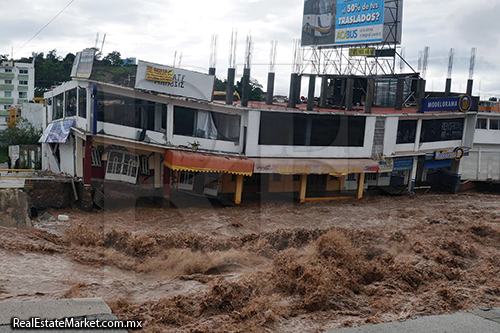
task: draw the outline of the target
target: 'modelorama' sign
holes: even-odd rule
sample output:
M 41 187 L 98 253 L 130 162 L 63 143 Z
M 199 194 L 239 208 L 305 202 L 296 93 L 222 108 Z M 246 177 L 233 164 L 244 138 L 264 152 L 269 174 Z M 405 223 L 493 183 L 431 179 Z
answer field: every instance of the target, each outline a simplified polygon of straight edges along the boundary
M 137 70 L 136 89 L 146 90 L 173 95 L 209 101 L 212 101 L 215 77 L 210 75 L 200 73 L 161 65 L 142 61 L 139 61 Z

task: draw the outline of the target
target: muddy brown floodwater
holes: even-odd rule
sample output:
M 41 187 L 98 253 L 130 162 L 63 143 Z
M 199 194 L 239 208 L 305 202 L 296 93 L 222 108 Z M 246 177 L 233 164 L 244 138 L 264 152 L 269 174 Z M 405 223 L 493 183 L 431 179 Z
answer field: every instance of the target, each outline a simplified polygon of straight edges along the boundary
M 146 322 L 144 332 L 319 332 L 476 308 L 500 306 L 500 195 L 464 193 L 458 195 L 429 194 L 395 198 L 374 197 L 356 201 L 298 204 L 285 201 L 244 203 L 242 207 L 212 208 L 205 204 L 189 208 L 163 209 L 148 207 L 131 208 L 110 212 L 84 213 L 77 210 L 51 211 L 51 215 L 68 214 L 70 222 L 36 221 L 32 230 L 0 228 L 0 301 L 7 301 L 85 297 L 103 297 L 122 320 L 140 319 Z

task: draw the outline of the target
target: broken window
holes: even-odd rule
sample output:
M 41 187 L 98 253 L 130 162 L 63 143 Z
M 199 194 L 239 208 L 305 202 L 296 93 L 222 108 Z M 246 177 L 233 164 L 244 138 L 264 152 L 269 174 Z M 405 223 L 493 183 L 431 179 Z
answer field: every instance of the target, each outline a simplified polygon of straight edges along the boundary
M 53 115 L 52 120 L 60 119 L 63 118 L 63 94 L 59 94 L 53 98 Z
M 240 132 L 241 117 L 237 115 L 232 115 L 177 106 L 174 107 L 174 134 L 179 135 L 196 137 L 206 139 L 239 142 Z
M 94 147 L 92 147 L 91 155 L 92 159 L 92 164 L 90 164 L 94 167 L 102 167 L 102 152 L 101 152 Z
M 139 157 L 140 163 L 140 173 L 145 175 L 149 175 L 150 171 L 149 166 L 149 160 L 148 156 L 144 155 L 142 155 Z
M 65 100 L 66 106 L 65 104 L 66 113 L 66 117 L 69 117 L 76 116 L 77 106 L 77 92 L 76 88 L 65 92 Z
M 78 88 L 79 99 L 78 104 L 79 102 L 78 109 L 79 117 L 86 118 L 87 114 L 87 93 L 85 88 Z
M 115 151 L 111 151 L 108 156 L 108 162 L 106 172 L 106 180 L 112 180 L 128 182 L 134 184 L 136 183 L 139 167 L 139 159 L 137 156 L 127 152 Z
M 195 173 L 181 171 L 179 174 L 178 189 L 187 190 L 193 190 L 194 186 Z

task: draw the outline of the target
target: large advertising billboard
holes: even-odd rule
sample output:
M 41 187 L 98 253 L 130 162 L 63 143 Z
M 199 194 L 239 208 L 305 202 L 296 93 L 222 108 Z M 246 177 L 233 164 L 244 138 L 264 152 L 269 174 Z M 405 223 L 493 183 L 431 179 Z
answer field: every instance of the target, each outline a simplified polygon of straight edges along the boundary
M 161 65 L 142 61 L 138 62 L 136 83 L 135 88 L 145 90 L 180 96 L 209 101 L 212 101 L 215 78 L 215 76 L 200 73 Z
M 385 42 L 400 43 L 401 37 L 402 0 L 305 0 L 304 7 L 304 14 L 302 28 L 302 46 L 335 46 L 375 44 Z
M 84 79 L 89 79 L 92 73 L 93 64 L 95 55 L 95 49 L 88 49 L 77 53 L 74 62 L 71 74 L 71 77 L 83 78 Z

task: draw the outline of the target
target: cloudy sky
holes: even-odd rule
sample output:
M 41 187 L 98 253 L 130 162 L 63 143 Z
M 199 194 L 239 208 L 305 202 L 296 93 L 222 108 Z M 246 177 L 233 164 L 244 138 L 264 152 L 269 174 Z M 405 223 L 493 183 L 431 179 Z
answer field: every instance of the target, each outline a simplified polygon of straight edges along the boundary
M 26 57 L 33 52 L 47 52 L 55 48 L 61 56 L 94 46 L 97 32 L 107 35 L 104 50 L 105 54 L 117 50 L 125 57 L 135 57 L 142 60 L 172 65 L 176 51 L 183 54 L 181 67 L 206 72 L 209 63 L 211 35 L 218 34 L 219 40 L 217 75 L 224 78 L 227 72 L 230 34 L 233 28 L 238 30 L 237 71 L 240 76 L 243 69 L 246 36 L 251 32 L 254 42 L 252 76 L 265 85 L 267 77 L 271 39 L 278 41 L 277 94 L 287 94 L 291 69 L 293 40 L 300 37 L 303 8 L 303 0 L 219 0 L 212 1 L 148 0 L 76 0 L 38 36 L 21 49 L 24 44 L 70 2 L 70 0 L 52 0 L 43 2 L 31 0 L 0 0 L 0 10 L 2 14 L 2 32 L 0 36 L 0 54 L 10 54 L 13 47 L 15 58 Z M 474 94 L 480 92 L 483 97 L 500 96 L 500 69 L 498 63 L 500 59 L 500 1 L 432 0 L 408 0 L 404 2 L 403 41 L 407 61 L 416 69 L 419 51 L 426 46 L 431 47 L 427 78 L 429 90 L 443 90 L 447 73 L 448 54 L 451 47 L 455 48 L 455 64 L 453 72 L 453 91 L 465 91 L 468 74 L 471 47 L 478 47 Z

